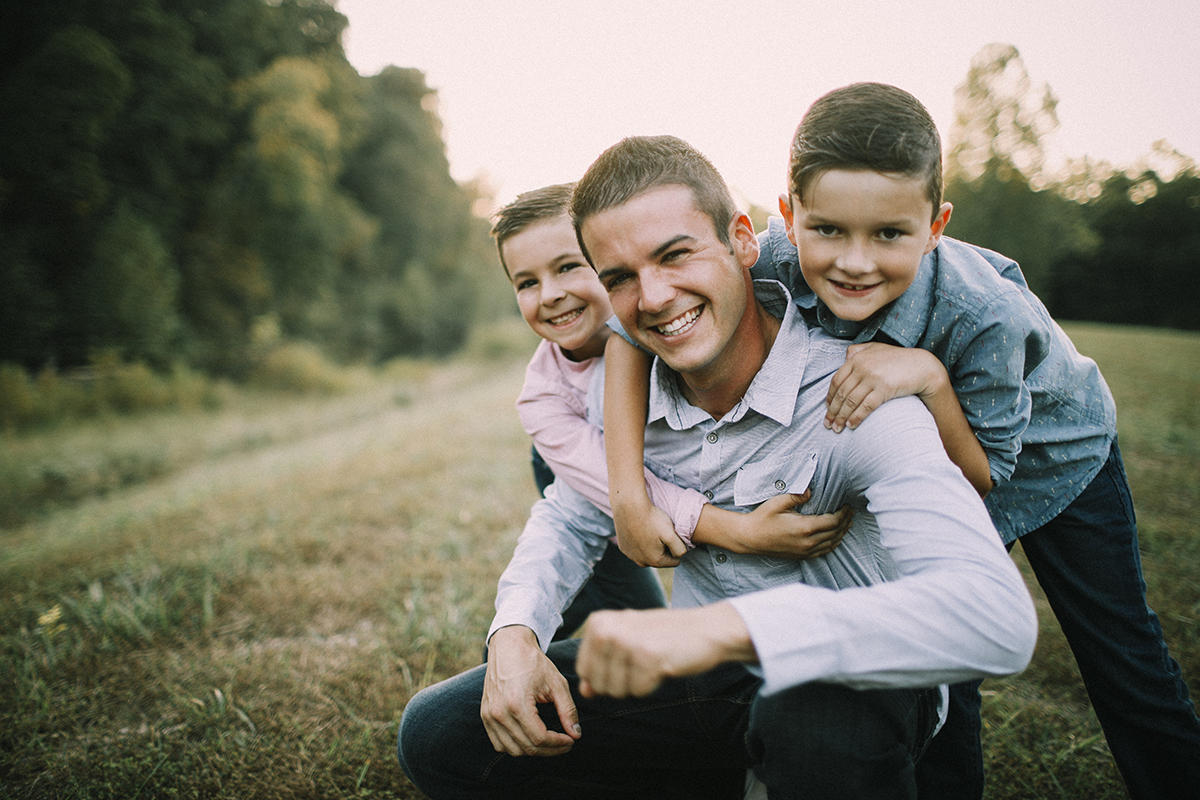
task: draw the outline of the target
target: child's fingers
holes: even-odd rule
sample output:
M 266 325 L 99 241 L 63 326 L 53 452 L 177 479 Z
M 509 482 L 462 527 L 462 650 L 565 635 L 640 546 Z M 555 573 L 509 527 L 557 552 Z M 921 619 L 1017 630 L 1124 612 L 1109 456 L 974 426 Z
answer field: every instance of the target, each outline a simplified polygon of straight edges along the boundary
M 675 559 L 679 559 L 687 553 L 687 546 L 679 536 L 673 532 L 668 536 L 663 537 L 661 541 L 665 550 L 665 554 Z

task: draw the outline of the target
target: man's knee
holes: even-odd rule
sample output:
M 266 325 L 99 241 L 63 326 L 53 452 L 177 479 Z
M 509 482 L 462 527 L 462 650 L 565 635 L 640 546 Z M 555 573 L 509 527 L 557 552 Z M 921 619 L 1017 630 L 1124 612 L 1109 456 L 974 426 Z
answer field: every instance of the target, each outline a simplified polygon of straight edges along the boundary
M 469 753 L 479 749 L 478 738 L 486 739 L 479 716 L 482 668 L 478 668 L 422 690 L 409 701 L 403 713 L 397 739 L 397 752 L 400 766 L 413 783 L 427 793 L 435 786 L 466 767 Z
M 748 739 L 752 758 L 758 765 L 756 771 L 769 786 L 805 786 L 809 796 L 906 797 L 913 789 L 913 762 L 926 743 L 936 721 L 936 690 L 915 690 L 857 691 L 838 685 L 814 683 L 757 699 L 752 709 Z

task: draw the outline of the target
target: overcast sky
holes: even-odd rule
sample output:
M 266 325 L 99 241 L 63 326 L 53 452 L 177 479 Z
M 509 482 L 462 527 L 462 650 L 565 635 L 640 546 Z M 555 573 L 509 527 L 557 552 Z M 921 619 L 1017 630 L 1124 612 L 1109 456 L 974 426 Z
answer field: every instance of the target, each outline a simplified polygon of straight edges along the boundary
M 577 179 L 600 152 L 626 135 L 670 133 L 682 137 L 704 152 L 746 200 L 771 208 L 783 187 L 788 141 L 808 105 L 826 91 L 861 79 L 893 83 L 912 92 L 929 108 L 946 138 L 952 121 L 954 88 L 963 82 L 973 56 L 990 42 L 1016 45 L 1036 87 L 1048 83 L 1059 99 L 1060 128 L 1051 143 L 1062 156 L 1090 155 L 1124 166 L 1146 153 L 1159 138 L 1200 160 L 1200 2 L 1196 0 L 1008 0 L 987 2 L 841 0 L 818 5 L 800 0 L 556 0 L 338 0 L 336 7 L 350 19 L 344 42 L 350 61 L 362 75 L 373 75 L 389 64 L 421 69 L 437 92 L 452 172 L 460 181 L 485 176 L 501 203 L 530 188 Z

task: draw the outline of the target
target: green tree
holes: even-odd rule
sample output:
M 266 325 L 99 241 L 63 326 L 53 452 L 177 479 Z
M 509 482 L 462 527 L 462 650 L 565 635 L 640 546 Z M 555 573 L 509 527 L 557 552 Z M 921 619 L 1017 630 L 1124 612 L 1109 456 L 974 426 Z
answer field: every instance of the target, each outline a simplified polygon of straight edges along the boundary
M 1046 167 L 1045 138 L 1057 128 L 1056 98 L 1048 86 L 1035 91 L 1016 47 L 995 44 L 985 47 L 973 60 L 966 79 L 955 92 L 956 119 L 950 135 L 946 169 L 946 198 L 955 205 L 949 233 L 957 238 L 1004 253 L 1019 262 L 1031 289 L 1053 308 L 1051 265 L 1071 253 L 1086 252 L 1096 246 L 1096 237 L 1086 226 L 1079 205 L 1051 189 L 1053 180 Z

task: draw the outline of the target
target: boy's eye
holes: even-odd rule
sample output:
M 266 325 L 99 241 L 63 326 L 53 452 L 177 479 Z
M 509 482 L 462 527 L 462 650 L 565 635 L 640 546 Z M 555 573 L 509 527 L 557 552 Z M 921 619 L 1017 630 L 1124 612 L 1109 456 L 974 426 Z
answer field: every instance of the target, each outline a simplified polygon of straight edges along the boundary
M 836 235 L 838 232 L 838 227 L 831 225 L 819 225 L 814 228 L 814 230 L 819 236 L 826 237 L 830 237 Z
M 533 279 L 523 279 L 516 284 L 516 289 L 519 291 L 536 286 L 537 281 Z
M 560 274 L 565 273 L 572 270 L 584 266 L 580 263 L 576 262 L 568 262 L 560 265 Z
M 904 234 L 904 232 L 896 228 L 884 228 L 879 233 L 879 237 L 885 241 L 895 241 L 901 238 Z

